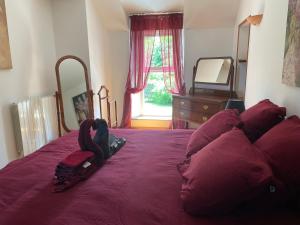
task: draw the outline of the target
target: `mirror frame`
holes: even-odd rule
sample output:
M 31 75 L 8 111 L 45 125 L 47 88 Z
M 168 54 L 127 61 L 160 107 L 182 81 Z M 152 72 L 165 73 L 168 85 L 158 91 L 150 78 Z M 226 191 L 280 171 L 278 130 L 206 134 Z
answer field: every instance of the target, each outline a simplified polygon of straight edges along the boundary
M 84 76 L 86 84 L 86 91 L 88 99 L 88 105 L 89 113 L 88 118 L 94 119 L 93 100 L 93 92 L 90 87 L 91 87 L 87 67 L 83 60 L 78 57 L 71 55 L 67 55 L 62 57 L 57 61 L 55 68 L 58 91 L 56 92 L 57 106 L 59 131 L 60 137 L 61 135 L 61 130 L 60 125 L 62 125 L 63 129 L 67 132 L 71 131 L 66 124 L 65 119 L 64 110 L 64 106 L 62 96 L 61 82 L 60 77 L 61 77 L 60 72 L 60 66 L 64 61 L 68 59 L 72 59 L 78 61 L 82 66 L 84 70 Z
M 234 84 L 236 89 L 237 81 L 237 76 L 239 60 L 238 58 L 239 50 L 240 29 L 242 26 L 246 25 L 250 25 L 249 30 L 248 45 L 247 59 L 247 65 L 248 63 L 249 53 L 250 41 L 251 33 L 251 29 L 252 25 L 255 26 L 259 26 L 262 21 L 264 15 L 262 14 L 258 14 L 256 15 L 250 15 L 241 22 L 238 26 L 237 42 L 236 51 L 235 69 L 235 73 Z M 246 78 L 247 80 L 248 72 L 248 64 L 247 66 L 246 74 Z M 245 88 L 245 92 L 246 94 L 246 90 Z M 247 84 L 246 87 L 247 89 Z
M 239 46 L 241 33 L 241 27 L 246 26 L 244 25 L 249 25 L 248 41 L 247 46 L 247 56 L 246 60 L 247 64 L 246 73 L 246 79 L 247 81 L 248 70 L 248 66 L 249 48 L 251 32 L 251 23 L 247 20 L 252 16 L 249 16 L 241 22 L 238 26 L 237 43 L 236 53 L 235 68 L 235 81 L 234 79 L 235 86 L 235 90 L 237 89 L 237 85 L 238 69 L 240 61 L 239 58 L 239 54 L 240 50 Z M 246 89 L 247 87 L 246 85 L 245 92 L 246 94 Z
M 195 85 L 197 84 L 214 85 L 226 86 L 230 85 L 230 92 L 234 91 L 233 90 L 233 86 L 234 66 L 234 61 L 232 57 L 230 56 L 227 56 L 223 57 L 211 57 L 199 58 L 196 63 L 196 64 L 193 68 L 193 85 L 192 87 L 194 91 L 196 87 Z M 196 82 L 195 80 L 197 72 L 198 65 L 201 60 L 207 60 L 210 59 L 227 59 L 231 60 L 230 70 L 229 71 L 228 78 L 226 83 L 218 83 L 200 82 Z

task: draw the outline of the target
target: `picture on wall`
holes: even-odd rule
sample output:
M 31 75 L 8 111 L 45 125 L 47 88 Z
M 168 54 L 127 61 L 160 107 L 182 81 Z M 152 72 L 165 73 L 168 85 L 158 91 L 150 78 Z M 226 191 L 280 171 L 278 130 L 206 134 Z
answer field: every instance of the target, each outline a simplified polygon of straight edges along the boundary
M 300 87 L 300 0 L 289 0 L 288 16 L 287 21 L 287 27 L 285 49 L 284 61 L 283 72 L 283 77 L 282 82 L 287 85 L 292 86 Z
M 9 42 L 8 31 L 6 15 L 5 4 L 5 0 L 0 0 L 0 69 L 11 69 L 12 67 L 11 55 L 10 50 Z
M 77 120 L 79 124 L 83 121 L 88 118 L 88 114 L 89 110 L 88 105 L 88 99 L 86 91 L 85 93 L 83 93 L 74 97 L 73 98 L 73 103 L 77 119 Z

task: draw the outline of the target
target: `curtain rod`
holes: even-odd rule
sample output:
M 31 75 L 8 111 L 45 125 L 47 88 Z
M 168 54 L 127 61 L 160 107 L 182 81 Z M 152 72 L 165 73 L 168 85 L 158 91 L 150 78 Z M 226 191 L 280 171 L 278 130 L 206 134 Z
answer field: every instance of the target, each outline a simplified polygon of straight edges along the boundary
M 127 15 L 130 16 L 134 16 L 149 15 L 160 15 L 175 14 L 179 14 L 177 13 L 182 14 L 184 13 L 181 11 L 177 11 L 175 12 L 153 12 L 137 13 L 131 13 Z

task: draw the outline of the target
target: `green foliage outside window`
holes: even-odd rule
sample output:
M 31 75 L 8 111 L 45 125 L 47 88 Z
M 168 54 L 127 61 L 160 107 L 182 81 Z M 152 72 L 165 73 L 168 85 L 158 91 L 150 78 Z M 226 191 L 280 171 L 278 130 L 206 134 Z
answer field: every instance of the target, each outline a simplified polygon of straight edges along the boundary
M 151 63 L 153 67 L 162 67 L 162 63 L 163 65 L 162 61 L 161 48 L 160 44 L 158 45 L 159 44 L 155 44 L 154 46 L 152 58 L 152 62 Z
M 148 78 L 148 82 L 147 86 L 144 91 L 144 94 L 145 102 L 160 105 L 167 106 L 171 105 L 172 101 L 172 96 L 165 88 L 163 77 L 162 73 L 150 73 Z

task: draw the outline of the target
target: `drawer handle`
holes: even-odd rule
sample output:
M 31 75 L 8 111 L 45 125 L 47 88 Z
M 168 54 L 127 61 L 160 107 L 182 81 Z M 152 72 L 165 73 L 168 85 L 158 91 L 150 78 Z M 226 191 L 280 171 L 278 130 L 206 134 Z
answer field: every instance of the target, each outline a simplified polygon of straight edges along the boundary
M 202 119 L 205 123 L 208 119 L 208 117 L 204 116 L 203 118 L 202 116 Z
M 180 112 L 180 115 L 183 116 L 186 114 L 184 112 Z
M 180 103 L 182 106 L 186 104 L 184 103 L 186 102 L 182 101 Z
M 204 105 L 203 108 L 204 110 L 208 110 L 209 106 L 208 105 Z

